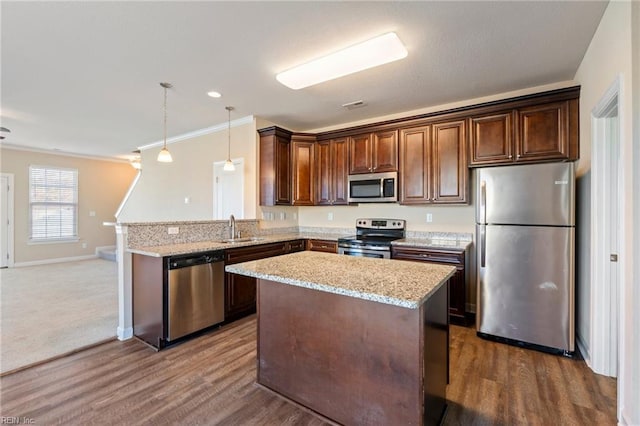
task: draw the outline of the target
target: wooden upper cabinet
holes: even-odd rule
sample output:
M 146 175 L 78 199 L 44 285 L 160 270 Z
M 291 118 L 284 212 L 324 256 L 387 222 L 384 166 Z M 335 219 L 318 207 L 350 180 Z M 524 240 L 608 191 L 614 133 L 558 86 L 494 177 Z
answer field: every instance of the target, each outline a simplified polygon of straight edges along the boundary
M 518 109 L 518 139 L 516 161 L 545 159 L 564 159 L 569 157 L 569 101 L 552 103 L 522 108 Z
M 465 137 L 465 124 L 464 120 L 433 124 L 432 151 L 433 185 L 433 202 L 440 203 L 468 203 L 467 189 L 469 173 L 467 167 Z
M 315 142 L 307 137 L 299 139 L 298 136 L 294 135 L 291 142 L 292 170 L 292 205 L 314 205 L 315 189 L 314 170 L 315 164 L 314 160 L 315 152 Z
M 259 167 L 260 185 L 260 205 L 266 206 L 281 205 L 291 205 L 291 155 L 290 150 L 291 136 L 291 132 L 274 126 L 269 128 L 259 130 L 260 138 L 260 163 Z
M 386 131 L 373 133 L 372 139 L 373 143 L 372 152 L 372 160 L 373 172 L 392 172 L 398 170 L 398 147 L 397 130 L 390 131 Z
M 316 144 L 316 190 L 315 205 L 341 205 L 348 204 L 347 180 L 348 174 L 348 138 L 341 138 L 324 141 L 321 141 Z
M 371 133 L 352 136 L 349 139 L 349 174 L 364 174 L 372 172 L 373 168 Z
M 477 116 L 468 117 L 470 166 L 479 166 L 565 160 L 577 160 L 579 151 L 578 140 L 578 98 L 565 101 L 553 102 L 521 107 L 508 111 Z
M 398 170 L 398 151 L 397 130 L 392 130 L 357 135 L 349 137 L 349 174 L 362 174 L 382 172 L 390 172 Z
M 400 130 L 400 192 L 399 203 L 404 204 L 449 203 L 468 204 L 468 171 L 466 161 L 465 136 L 465 120 L 459 120 Z
M 400 130 L 400 144 L 399 148 L 400 166 L 400 185 L 399 202 L 402 204 L 423 204 L 431 201 L 431 191 L 430 187 L 431 177 L 431 168 L 430 164 L 431 152 L 431 126 L 422 126 L 419 127 Z
M 468 119 L 470 157 L 470 165 L 490 164 L 509 163 L 513 162 L 514 130 L 514 111 L 499 113 L 476 117 L 472 117 Z

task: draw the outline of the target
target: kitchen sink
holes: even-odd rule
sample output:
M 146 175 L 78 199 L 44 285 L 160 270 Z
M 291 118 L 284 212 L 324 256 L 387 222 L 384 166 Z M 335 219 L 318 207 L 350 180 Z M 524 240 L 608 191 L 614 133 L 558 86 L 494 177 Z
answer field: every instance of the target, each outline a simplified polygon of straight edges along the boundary
M 233 244 L 231 243 L 249 242 L 260 241 L 266 239 L 262 237 L 241 237 L 243 238 L 239 238 L 225 239 L 220 241 L 223 243 L 228 243 Z

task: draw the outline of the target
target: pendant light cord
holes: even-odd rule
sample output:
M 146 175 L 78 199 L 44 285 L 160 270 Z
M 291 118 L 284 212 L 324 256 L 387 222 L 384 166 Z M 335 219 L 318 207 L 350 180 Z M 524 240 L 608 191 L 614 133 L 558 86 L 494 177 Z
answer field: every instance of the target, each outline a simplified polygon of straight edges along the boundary
M 163 85 L 164 89 L 164 149 L 166 149 L 167 133 L 167 87 Z

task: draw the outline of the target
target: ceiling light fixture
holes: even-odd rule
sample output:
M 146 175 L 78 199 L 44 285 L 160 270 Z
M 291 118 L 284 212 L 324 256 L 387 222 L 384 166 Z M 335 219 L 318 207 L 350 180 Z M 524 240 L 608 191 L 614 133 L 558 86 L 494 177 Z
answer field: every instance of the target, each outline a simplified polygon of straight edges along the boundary
M 135 155 L 130 159 L 130 163 L 133 168 L 137 170 L 141 170 L 142 169 L 141 160 L 141 151 L 138 149 L 131 152 Z
M 11 132 L 8 128 L 2 127 L 0 127 L 0 132 L 5 132 L 9 133 Z M 0 136 L 0 140 L 6 139 L 5 138 L 5 136 Z
M 398 37 L 394 32 L 390 32 L 306 63 L 277 74 L 276 79 L 282 84 L 295 90 L 310 86 L 394 61 L 405 58 L 408 54 L 407 50 Z
M 230 106 L 226 106 L 225 108 L 228 112 L 228 157 L 224 164 L 223 170 L 226 171 L 235 171 L 235 167 L 233 163 L 230 158 L 230 145 L 231 139 L 230 135 L 231 127 L 231 112 L 234 108 Z
M 172 157 L 167 147 L 167 109 L 166 105 L 167 95 L 167 89 L 172 87 L 171 83 L 162 82 L 158 83 L 164 88 L 164 144 L 162 149 L 159 153 L 157 159 L 158 162 L 168 163 L 173 161 Z
M 207 95 L 213 98 L 220 98 L 222 96 L 219 92 L 215 91 L 211 91 L 207 93 Z

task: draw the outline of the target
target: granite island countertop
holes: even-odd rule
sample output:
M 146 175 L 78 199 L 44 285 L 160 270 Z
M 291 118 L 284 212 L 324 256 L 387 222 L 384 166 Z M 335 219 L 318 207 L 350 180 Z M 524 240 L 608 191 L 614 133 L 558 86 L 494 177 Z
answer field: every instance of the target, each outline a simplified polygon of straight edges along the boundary
M 454 266 L 387 259 L 377 259 L 318 252 L 306 251 L 225 266 L 227 272 L 338 294 L 414 309 L 420 307 L 423 302 L 452 276 L 456 270 Z

